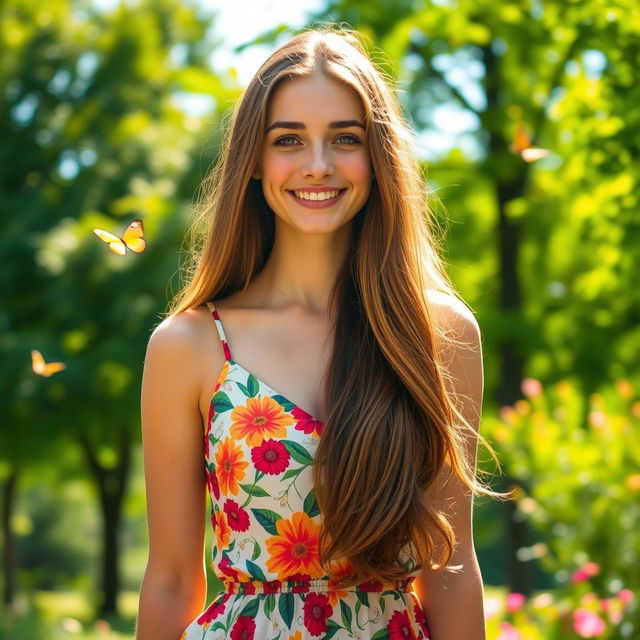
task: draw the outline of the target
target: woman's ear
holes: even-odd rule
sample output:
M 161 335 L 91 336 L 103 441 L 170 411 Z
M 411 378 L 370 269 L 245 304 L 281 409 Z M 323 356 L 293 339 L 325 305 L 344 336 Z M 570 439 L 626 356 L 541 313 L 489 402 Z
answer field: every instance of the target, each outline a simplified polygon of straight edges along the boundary
M 262 173 L 259 166 L 256 166 L 252 175 L 252 179 L 253 178 L 257 180 L 260 180 L 262 176 Z

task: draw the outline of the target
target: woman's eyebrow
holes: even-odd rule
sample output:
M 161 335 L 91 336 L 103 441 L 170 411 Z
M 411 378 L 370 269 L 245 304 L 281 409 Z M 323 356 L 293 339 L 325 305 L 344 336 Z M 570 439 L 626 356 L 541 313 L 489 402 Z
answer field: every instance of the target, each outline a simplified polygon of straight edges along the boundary
M 306 127 L 303 122 L 285 121 L 276 121 L 269 126 L 264 133 L 267 133 L 273 129 L 278 128 L 301 130 L 306 129 Z M 336 121 L 329 123 L 329 129 L 337 129 L 353 127 L 359 127 L 363 129 L 365 128 L 363 124 L 357 120 L 344 120 L 340 121 Z

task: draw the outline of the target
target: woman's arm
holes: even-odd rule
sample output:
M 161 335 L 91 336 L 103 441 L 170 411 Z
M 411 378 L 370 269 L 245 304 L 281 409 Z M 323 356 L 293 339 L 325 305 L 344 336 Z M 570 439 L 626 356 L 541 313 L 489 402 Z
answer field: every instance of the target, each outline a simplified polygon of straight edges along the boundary
M 415 591 L 424 608 L 431 640 L 485 640 L 485 625 L 483 607 L 483 585 L 473 543 L 472 508 L 472 498 L 468 490 L 461 486 L 454 474 L 447 479 L 447 470 L 443 470 L 440 484 L 434 498 L 438 504 L 447 514 L 457 536 L 457 545 L 451 564 L 464 566 L 459 573 L 423 571 L 415 580 Z M 484 383 L 480 331 L 472 312 L 460 302 L 451 298 L 438 296 L 438 301 L 431 301 L 436 313 L 435 321 L 454 337 L 460 344 L 443 346 L 443 358 L 452 381 L 450 388 L 454 395 L 456 406 L 477 432 L 479 427 Z M 477 437 L 470 437 L 465 453 L 474 469 L 476 462 Z
M 199 364 L 196 316 L 190 311 L 162 322 L 154 331 L 149 341 L 144 367 L 141 398 L 142 435 L 149 539 L 148 561 L 141 587 L 135 640 L 179 640 L 182 631 L 201 610 L 206 597 L 206 576 L 203 559 L 206 500 L 206 487 L 203 462 L 203 426 L 198 404 L 199 389 L 202 385 L 202 368 Z

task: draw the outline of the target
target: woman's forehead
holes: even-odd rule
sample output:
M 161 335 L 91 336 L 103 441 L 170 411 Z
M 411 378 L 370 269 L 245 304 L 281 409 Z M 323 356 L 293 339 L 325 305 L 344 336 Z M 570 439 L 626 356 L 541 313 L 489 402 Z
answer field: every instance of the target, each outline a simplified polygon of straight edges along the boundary
M 361 100 L 349 86 L 338 80 L 321 73 L 317 73 L 311 76 L 284 80 L 274 91 L 269 104 L 268 115 L 268 126 L 275 120 L 281 121 L 304 122 L 308 120 L 332 122 L 342 120 L 358 119 L 361 123 L 364 119 L 364 110 Z

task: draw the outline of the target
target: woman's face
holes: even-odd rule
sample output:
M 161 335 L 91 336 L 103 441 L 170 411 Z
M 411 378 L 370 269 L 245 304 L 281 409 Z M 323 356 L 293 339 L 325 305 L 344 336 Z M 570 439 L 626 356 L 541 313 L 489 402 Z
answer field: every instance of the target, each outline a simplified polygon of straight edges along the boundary
M 267 127 L 258 167 L 253 177 L 261 179 L 264 195 L 268 204 L 278 218 L 297 230 L 308 233 L 331 233 L 350 221 L 366 202 L 371 188 L 372 173 L 364 125 L 364 109 L 359 98 L 343 84 L 318 72 L 312 76 L 284 81 L 273 93 L 267 117 Z

